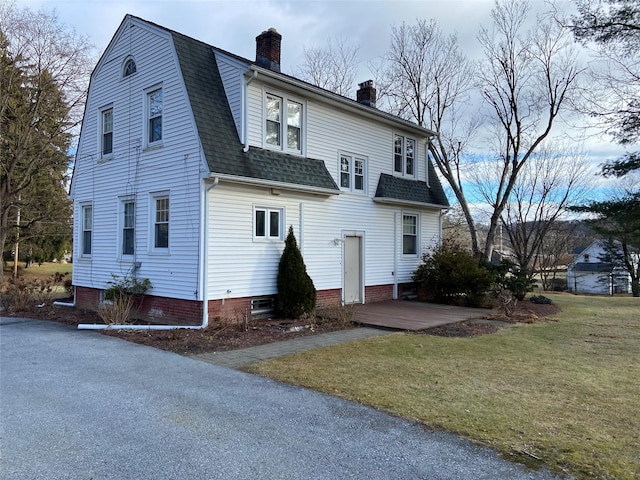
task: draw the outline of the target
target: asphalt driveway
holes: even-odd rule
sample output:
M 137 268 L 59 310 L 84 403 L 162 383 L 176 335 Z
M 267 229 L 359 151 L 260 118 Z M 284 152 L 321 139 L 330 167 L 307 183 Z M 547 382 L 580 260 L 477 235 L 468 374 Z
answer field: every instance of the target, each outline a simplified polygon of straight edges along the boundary
M 340 399 L 275 382 L 181 356 L 56 323 L 6 318 L 0 320 L 0 476 L 2 480 L 27 479 L 306 479 L 522 479 L 539 480 L 557 478 L 547 473 L 531 471 L 500 459 L 495 453 L 442 432 L 431 432 L 418 425 Z

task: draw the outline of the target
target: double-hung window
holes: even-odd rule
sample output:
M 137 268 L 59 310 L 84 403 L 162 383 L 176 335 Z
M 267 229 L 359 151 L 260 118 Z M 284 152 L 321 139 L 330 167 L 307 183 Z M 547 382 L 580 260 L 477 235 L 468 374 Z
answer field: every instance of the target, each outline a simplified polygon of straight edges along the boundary
M 279 208 L 255 207 L 254 210 L 254 238 L 261 240 L 282 240 L 283 236 L 282 223 L 283 210 Z
M 148 133 L 148 144 L 154 144 L 160 142 L 163 136 L 163 91 L 161 88 L 152 91 L 147 94 L 147 115 L 148 123 L 147 127 Z
M 122 255 L 133 255 L 135 247 L 135 202 L 132 200 L 127 200 L 122 203 Z
M 92 205 L 83 205 L 82 208 L 82 234 L 81 249 L 82 255 L 91 255 L 92 251 L 92 242 L 93 220 L 93 210 Z
M 267 146 L 285 151 L 296 153 L 302 153 L 303 111 L 303 103 L 278 95 L 270 93 L 265 93 L 265 142 Z
M 414 214 L 403 214 L 403 255 L 417 255 L 418 251 L 418 216 Z
M 104 157 L 111 155 L 113 151 L 113 108 L 108 108 L 101 111 L 101 156 Z
M 157 196 L 153 198 L 154 205 L 153 220 L 153 246 L 155 250 L 163 251 L 169 249 L 169 222 L 170 218 L 169 213 L 169 195 L 165 196 Z
M 394 173 L 401 175 L 411 177 L 415 177 L 416 159 L 416 140 L 401 135 L 395 134 L 394 137 Z
M 364 193 L 366 184 L 365 178 L 366 176 L 366 163 L 365 158 L 355 156 L 348 154 L 340 154 L 340 185 L 341 189 L 359 193 Z

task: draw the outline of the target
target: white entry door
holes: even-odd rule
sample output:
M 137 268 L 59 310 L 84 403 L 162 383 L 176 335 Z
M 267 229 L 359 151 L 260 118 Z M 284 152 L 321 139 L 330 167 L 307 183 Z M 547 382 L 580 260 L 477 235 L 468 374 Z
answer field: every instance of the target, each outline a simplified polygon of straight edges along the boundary
M 358 236 L 346 236 L 344 243 L 344 286 L 343 291 L 345 304 L 362 303 L 363 298 L 362 293 L 362 237 Z

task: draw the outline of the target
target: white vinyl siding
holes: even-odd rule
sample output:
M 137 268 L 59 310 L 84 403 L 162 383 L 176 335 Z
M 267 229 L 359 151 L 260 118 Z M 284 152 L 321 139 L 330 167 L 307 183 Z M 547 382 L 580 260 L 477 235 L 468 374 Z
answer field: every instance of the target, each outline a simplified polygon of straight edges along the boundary
M 87 111 L 98 112 L 101 107 L 112 104 L 115 113 L 113 161 L 96 163 L 95 159 L 100 153 L 100 115 L 86 115 L 79 142 L 71 194 L 76 202 L 76 216 L 81 218 L 80 201 L 91 201 L 94 209 L 91 262 L 73 262 L 73 280 L 75 285 L 103 289 L 115 274 L 121 277 L 129 272 L 131 257 L 122 255 L 121 200 L 136 193 L 135 261 L 141 265 L 135 274 L 142 278 L 149 278 L 153 286 L 152 295 L 194 300 L 202 293 L 198 279 L 201 177 L 200 170 L 203 162 L 191 112 L 169 33 L 133 19 L 134 29 L 123 23 L 94 71 L 87 100 Z M 152 251 L 153 240 L 151 192 L 170 191 L 170 252 L 160 255 Z M 160 85 L 163 93 L 163 111 L 162 148 L 145 149 L 147 134 L 145 106 L 148 89 Z M 123 60 L 133 54 L 137 65 L 137 73 L 123 78 Z M 74 236 L 74 258 L 80 258 L 82 230 L 77 221 Z

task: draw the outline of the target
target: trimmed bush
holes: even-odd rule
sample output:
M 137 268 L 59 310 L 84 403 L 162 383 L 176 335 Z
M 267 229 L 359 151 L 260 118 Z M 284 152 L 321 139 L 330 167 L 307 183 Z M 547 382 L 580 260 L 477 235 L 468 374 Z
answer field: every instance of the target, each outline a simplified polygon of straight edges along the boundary
M 486 293 L 491 289 L 493 278 L 490 273 L 472 253 L 466 250 L 458 243 L 452 240 L 445 241 L 431 253 L 423 255 L 423 262 L 413 274 L 413 281 L 417 284 L 420 296 L 422 300 L 458 305 L 475 306 L 484 306 Z
M 290 226 L 286 240 L 284 250 L 280 260 L 277 281 L 278 292 L 275 306 L 276 314 L 283 318 L 298 318 L 306 314 L 313 315 L 316 304 L 316 290 L 312 280 L 307 273 L 302 255 L 297 245 L 292 226 Z

